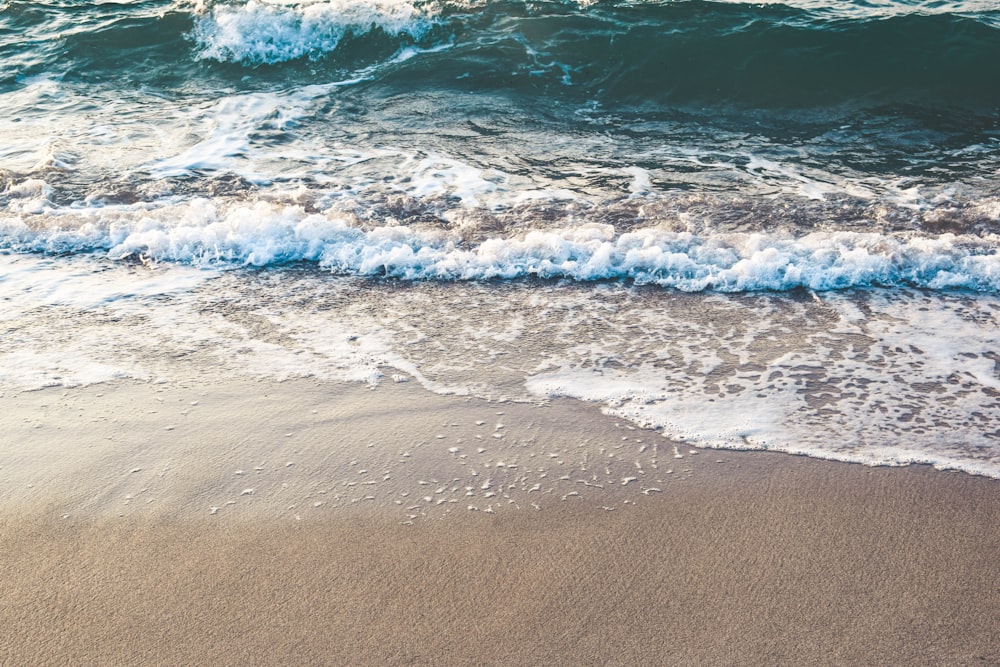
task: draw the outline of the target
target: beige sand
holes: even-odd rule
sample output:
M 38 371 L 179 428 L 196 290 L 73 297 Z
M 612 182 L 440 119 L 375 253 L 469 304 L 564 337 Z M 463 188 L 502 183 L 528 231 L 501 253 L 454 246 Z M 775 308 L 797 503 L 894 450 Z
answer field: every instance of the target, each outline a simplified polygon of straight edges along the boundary
M 962 665 L 1000 664 L 1000 482 L 923 468 L 876 469 L 775 454 L 702 451 L 698 455 L 570 401 L 538 407 L 433 396 L 413 385 L 329 386 L 302 382 L 101 386 L 0 396 L 0 584 L 0 664 L 333 664 L 733 664 L 895 664 Z

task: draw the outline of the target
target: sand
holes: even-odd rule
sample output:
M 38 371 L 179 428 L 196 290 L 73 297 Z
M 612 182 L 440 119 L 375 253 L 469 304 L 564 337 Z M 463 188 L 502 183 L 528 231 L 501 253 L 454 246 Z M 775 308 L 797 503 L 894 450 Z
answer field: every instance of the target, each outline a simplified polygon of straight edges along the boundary
M 595 407 L 568 401 L 535 406 L 436 396 L 411 383 L 367 386 L 291 382 L 206 381 L 160 384 L 123 383 L 0 395 L 0 577 L 0 664 L 25 664 L 319 664 L 810 665 L 849 664 L 1000 665 L 1000 482 L 922 467 L 876 468 L 763 452 L 694 451 L 600 414 Z

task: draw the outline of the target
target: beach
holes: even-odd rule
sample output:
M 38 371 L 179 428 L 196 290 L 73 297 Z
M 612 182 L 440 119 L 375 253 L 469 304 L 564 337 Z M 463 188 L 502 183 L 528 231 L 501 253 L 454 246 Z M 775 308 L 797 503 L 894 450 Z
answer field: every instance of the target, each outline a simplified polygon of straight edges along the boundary
M 922 467 L 870 467 L 775 453 L 691 449 L 602 414 L 596 406 L 561 399 L 542 406 L 432 394 L 411 383 L 351 384 L 195 380 L 160 384 L 118 383 L 4 395 L 0 561 L 5 565 L 0 661 L 9 664 L 837 664 L 980 665 L 998 661 L 1000 588 L 995 576 L 1000 541 L 1000 487 L 994 479 Z M 638 459 L 639 448 L 655 444 L 660 456 Z M 466 482 L 489 478 L 492 492 Z
M 0 1 L 0 665 L 1000 665 L 1000 7 L 996 2 L 623 0 L 140 0 L 100 3 Z

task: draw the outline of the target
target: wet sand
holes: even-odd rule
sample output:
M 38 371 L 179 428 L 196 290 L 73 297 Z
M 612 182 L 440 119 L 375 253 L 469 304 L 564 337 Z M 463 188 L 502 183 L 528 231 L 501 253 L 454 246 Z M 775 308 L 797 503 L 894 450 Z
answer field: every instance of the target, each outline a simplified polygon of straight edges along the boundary
M 0 664 L 656 664 L 852 664 L 975 665 L 1000 663 L 1000 482 L 926 467 L 874 468 L 761 452 L 694 451 L 600 414 L 596 408 L 566 400 L 542 407 L 435 396 L 410 383 L 366 387 L 305 382 L 163 384 L 118 384 L 0 396 L 0 561 L 2 569 Z

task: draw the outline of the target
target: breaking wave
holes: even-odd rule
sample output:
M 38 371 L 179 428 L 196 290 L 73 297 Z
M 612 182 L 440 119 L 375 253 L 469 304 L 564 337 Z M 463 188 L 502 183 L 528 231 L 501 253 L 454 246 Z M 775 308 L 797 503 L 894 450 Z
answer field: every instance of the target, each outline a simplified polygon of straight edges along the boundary
M 156 209 L 145 206 L 98 208 L 45 213 L 45 227 L 33 228 L 31 215 L 0 218 L 0 247 L 18 251 L 57 253 L 103 253 L 113 259 L 136 258 L 200 265 L 267 266 L 307 261 L 339 274 L 388 277 L 409 280 L 569 279 L 574 281 L 625 280 L 688 291 L 712 290 L 730 292 L 807 288 L 821 290 L 871 286 L 913 286 L 931 289 L 967 289 L 990 292 L 1000 291 L 1000 238 L 996 235 L 816 231 L 798 236 L 771 232 L 684 232 L 654 225 L 620 233 L 611 224 L 593 223 L 526 231 L 472 242 L 451 230 L 388 225 L 365 229 L 333 213 L 310 213 L 300 206 L 258 202 L 223 207 L 206 198 Z

